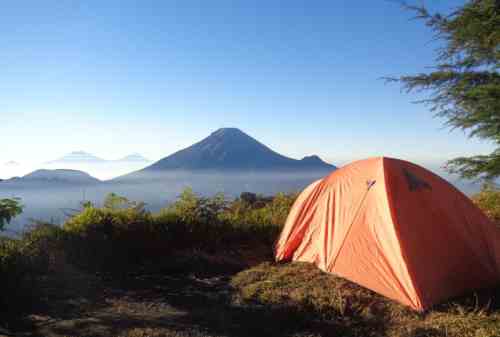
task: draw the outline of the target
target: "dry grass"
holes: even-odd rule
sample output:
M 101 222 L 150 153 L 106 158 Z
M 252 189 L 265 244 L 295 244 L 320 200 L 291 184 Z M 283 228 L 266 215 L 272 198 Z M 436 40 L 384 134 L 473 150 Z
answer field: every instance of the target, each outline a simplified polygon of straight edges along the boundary
M 236 300 L 245 303 L 258 303 L 271 307 L 282 307 L 295 312 L 304 320 L 329 321 L 342 328 L 345 336 L 429 337 L 434 336 L 459 337 L 487 337 L 500 336 L 500 309 L 487 307 L 487 302 L 482 304 L 478 302 L 478 296 L 471 295 L 448 303 L 423 314 L 418 313 L 343 279 L 322 272 L 312 265 L 303 263 L 294 263 L 282 265 L 264 263 L 256 267 L 244 271 L 233 277 L 231 284 L 237 292 Z
M 173 329 L 163 328 L 135 328 L 125 332 L 118 337 L 218 337 L 218 335 L 210 335 L 205 332 L 196 330 L 196 329 L 185 331 L 181 331 Z
M 114 275 L 95 277 L 70 268 L 65 274 L 64 283 L 60 275 L 45 285 L 47 306 L 32 315 L 33 331 L 42 336 L 58 337 L 62 336 L 177 337 L 255 336 L 294 337 L 485 337 L 500 336 L 500 313 L 495 292 L 467 296 L 444 304 L 424 314 L 418 313 L 343 279 L 322 272 L 311 264 L 293 263 L 280 265 L 265 262 L 236 273 L 231 259 L 192 252 L 176 255 L 177 262 L 168 268 L 164 266 L 158 270 L 135 271 L 118 279 Z

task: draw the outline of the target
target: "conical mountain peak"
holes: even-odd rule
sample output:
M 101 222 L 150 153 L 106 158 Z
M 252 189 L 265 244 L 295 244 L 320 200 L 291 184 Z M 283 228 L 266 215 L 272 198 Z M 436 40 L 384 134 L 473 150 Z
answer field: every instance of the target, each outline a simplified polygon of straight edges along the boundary
M 189 147 L 175 153 L 163 159 L 144 169 L 144 171 L 183 170 L 240 171 L 273 171 L 308 170 L 323 170 L 328 171 L 334 169 L 335 167 L 320 160 L 310 161 L 305 161 L 293 159 L 282 155 L 274 151 L 244 132 L 237 128 L 222 128 L 213 132 L 207 137 Z
M 248 136 L 248 135 L 244 133 L 244 132 L 237 128 L 230 127 L 228 128 L 221 128 L 213 132 L 212 132 L 211 136 L 220 137 L 242 136 Z

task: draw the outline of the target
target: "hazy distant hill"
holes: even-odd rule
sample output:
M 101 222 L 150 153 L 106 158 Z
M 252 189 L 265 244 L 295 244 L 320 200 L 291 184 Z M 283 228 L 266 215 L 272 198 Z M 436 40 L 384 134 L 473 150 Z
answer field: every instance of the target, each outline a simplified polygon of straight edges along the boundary
M 82 151 L 75 151 L 58 158 L 58 159 L 46 162 L 46 164 L 53 165 L 67 165 L 90 164 L 108 164 L 131 163 L 142 163 L 146 164 L 152 162 L 140 154 L 136 153 L 128 155 L 122 158 L 114 160 L 109 160 L 98 157 L 90 153 Z
M 151 161 L 140 154 L 136 153 L 124 157 L 114 161 L 116 162 L 135 163 L 147 163 L 151 162 Z
M 62 184 L 67 185 L 91 185 L 100 183 L 100 180 L 97 179 L 82 171 L 75 170 L 59 169 L 54 170 L 40 169 L 23 176 L 10 179 L 3 181 L 0 188 L 8 185 L 12 188 L 12 185 L 20 185 L 18 186 L 37 184 L 48 184 L 52 187 Z
M 312 171 L 331 171 L 336 167 L 327 163 L 316 156 L 306 157 L 300 161 L 279 154 L 237 128 L 223 128 L 214 132 L 203 140 L 173 154 L 141 170 L 140 173 L 175 170 L 194 171 L 215 171 L 219 172 L 228 171 L 277 172 Z
M 53 160 L 46 163 L 49 164 L 57 164 L 62 163 L 60 164 L 69 163 L 102 163 L 107 161 L 103 159 L 86 152 L 82 151 L 74 151 L 55 160 Z
M 10 160 L 12 161 L 9 161 L 5 163 L 4 162 L 4 166 L 9 167 L 17 167 L 21 165 L 18 162 L 14 161 Z

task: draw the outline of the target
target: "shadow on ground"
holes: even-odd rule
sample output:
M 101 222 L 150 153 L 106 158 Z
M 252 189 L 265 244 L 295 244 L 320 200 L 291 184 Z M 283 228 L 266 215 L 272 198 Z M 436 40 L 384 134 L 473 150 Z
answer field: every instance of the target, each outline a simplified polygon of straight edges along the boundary
M 231 276 L 239 270 L 229 263 L 225 271 L 221 266 L 199 268 L 199 261 L 192 265 L 185 260 L 189 268 L 172 267 L 160 268 L 153 271 L 146 269 L 121 275 L 88 275 L 68 265 L 63 277 L 45 279 L 45 296 L 41 301 L 41 305 L 29 316 L 24 335 L 55 337 L 64 336 L 94 336 L 151 337 L 174 336 L 180 337 L 217 336 L 367 336 L 372 327 L 375 335 L 384 334 L 380 327 L 376 327 L 370 322 L 357 322 L 367 327 L 362 334 L 358 334 L 359 329 L 352 329 L 353 321 L 331 320 L 314 320 L 311 315 L 304 315 L 290 308 L 235 301 L 235 291 L 230 284 Z M 210 270 L 216 271 L 212 273 L 206 273 Z

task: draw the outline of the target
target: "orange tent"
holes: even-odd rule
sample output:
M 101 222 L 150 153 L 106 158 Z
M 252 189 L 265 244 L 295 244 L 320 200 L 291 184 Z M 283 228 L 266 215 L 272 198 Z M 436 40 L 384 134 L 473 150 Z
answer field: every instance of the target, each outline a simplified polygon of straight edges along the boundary
M 304 261 L 313 263 L 321 269 L 348 279 L 385 296 L 418 310 L 423 310 L 439 302 L 472 289 L 490 286 L 499 280 L 500 260 L 500 230 L 463 194 L 442 178 L 417 165 L 402 160 L 380 157 L 355 162 L 336 170 L 328 176 L 312 184 L 301 193 L 291 210 L 283 230 L 275 246 L 275 257 L 277 261 Z

